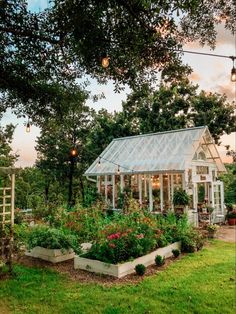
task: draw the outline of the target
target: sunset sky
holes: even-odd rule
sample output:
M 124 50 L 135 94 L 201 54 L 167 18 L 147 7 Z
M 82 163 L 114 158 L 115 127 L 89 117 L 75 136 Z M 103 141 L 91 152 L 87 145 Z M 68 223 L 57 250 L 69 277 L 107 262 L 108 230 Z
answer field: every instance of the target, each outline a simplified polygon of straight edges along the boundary
M 213 92 L 224 93 L 227 95 L 229 102 L 235 99 L 235 83 L 230 82 L 230 74 L 232 67 L 232 61 L 228 59 L 188 54 L 183 55 L 183 61 L 191 66 L 193 70 L 193 72 L 190 78 L 194 83 L 198 84 L 200 89 Z M 26 133 L 24 125 L 26 119 L 18 119 L 8 111 L 4 116 L 1 124 L 5 125 L 9 123 L 17 124 L 14 139 L 12 146 L 14 152 L 17 151 L 20 156 L 16 166 L 29 166 L 33 164 L 36 157 L 36 153 L 34 149 L 36 139 L 39 134 L 39 129 L 33 126 L 30 133 Z M 91 80 L 90 90 L 95 94 L 103 92 L 107 98 L 94 103 L 90 99 L 88 102 L 89 105 L 97 110 L 104 107 L 110 111 L 118 111 L 122 109 L 121 102 L 126 99 L 129 90 L 127 87 L 124 92 L 116 95 L 113 91 L 113 84 L 111 82 L 105 86 L 98 85 L 95 80 Z M 224 30 L 223 26 L 217 27 L 218 33 L 216 47 L 214 51 L 211 50 L 207 47 L 201 47 L 196 43 L 190 44 L 183 49 L 188 50 L 226 55 L 229 56 L 236 55 L 236 42 L 234 37 L 229 33 Z M 223 145 L 229 144 L 234 150 L 236 146 L 236 133 L 222 136 L 222 144 L 219 148 L 223 161 L 231 162 L 229 158 L 225 159 L 225 149 Z M 47 0 L 31 0 L 29 3 L 31 10 L 37 11 L 44 9 L 48 2 Z

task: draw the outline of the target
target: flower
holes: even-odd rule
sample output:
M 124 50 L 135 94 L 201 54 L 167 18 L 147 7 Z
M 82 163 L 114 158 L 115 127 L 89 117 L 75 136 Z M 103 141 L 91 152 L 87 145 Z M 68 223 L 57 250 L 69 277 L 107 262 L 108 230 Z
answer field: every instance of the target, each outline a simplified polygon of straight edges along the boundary
M 121 237 L 121 233 L 119 232 L 112 234 L 107 237 L 108 240 L 119 239 Z
M 117 246 L 113 243 L 109 243 L 109 247 L 114 248 Z
M 143 239 L 144 238 L 144 234 L 140 233 L 142 234 L 139 234 L 135 237 L 138 239 Z

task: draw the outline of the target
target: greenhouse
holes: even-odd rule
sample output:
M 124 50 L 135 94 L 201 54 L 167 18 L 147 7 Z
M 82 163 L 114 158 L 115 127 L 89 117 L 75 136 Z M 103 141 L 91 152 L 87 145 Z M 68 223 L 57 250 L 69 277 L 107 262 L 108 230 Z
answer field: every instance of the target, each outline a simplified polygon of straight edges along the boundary
M 141 206 L 148 206 L 150 210 L 157 213 L 166 210 L 174 210 L 173 197 L 175 191 L 181 189 L 185 190 L 189 196 L 190 200 L 187 212 L 190 220 L 197 224 L 200 216 L 204 216 L 207 207 L 214 208 L 212 218 L 214 222 L 224 221 L 224 203 L 223 184 L 218 178 L 218 174 L 226 171 L 208 127 L 204 126 L 142 135 L 114 139 L 86 171 L 85 174 L 90 180 L 96 180 L 98 192 L 104 196 L 106 202 L 114 209 L 119 209 L 119 198 L 121 194 L 130 191 L 133 198 L 137 199 Z

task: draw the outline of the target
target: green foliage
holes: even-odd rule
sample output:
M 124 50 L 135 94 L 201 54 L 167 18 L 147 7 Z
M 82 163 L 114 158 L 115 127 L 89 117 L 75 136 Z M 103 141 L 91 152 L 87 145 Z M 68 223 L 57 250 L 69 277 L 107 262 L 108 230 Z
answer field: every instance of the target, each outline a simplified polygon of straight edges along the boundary
M 203 245 L 204 245 L 205 239 L 203 235 L 198 231 L 194 229 L 190 229 L 189 231 L 184 234 L 180 237 L 181 241 L 181 248 L 182 252 L 194 253 L 197 249 L 198 250 L 202 249 Z
M 236 220 L 236 210 L 234 210 L 229 212 L 228 212 L 226 216 L 227 219 L 235 218 Z
M 173 249 L 172 252 L 175 258 L 176 258 L 180 255 L 180 251 L 177 249 Z
M 146 270 L 146 269 L 145 265 L 141 264 L 137 264 L 135 267 L 136 274 L 140 276 L 143 276 L 145 274 Z
M 174 193 L 173 198 L 173 202 L 174 206 L 183 205 L 185 206 L 189 204 L 190 199 L 188 194 L 182 189 L 177 189 L 179 190 L 175 190 Z
M 165 263 L 165 258 L 160 255 L 157 255 L 155 258 L 155 264 L 160 267 L 161 265 L 162 267 Z
M 11 145 L 12 143 L 15 126 L 11 124 L 9 124 L 4 128 L 0 126 L 0 167 L 6 167 L 13 166 L 18 157 L 18 155 L 17 154 L 13 154 L 12 151 Z M 1 114 L 0 117 L 1 119 Z
M 228 204 L 236 204 L 236 163 L 231 163 L 233 164 L 226 164 L 227 173 L 224 174 L 220 176 L 220 178 L 224 183 L 224 189 L 225 203 Z
M 78 242 L 78 238 L 67 231 L 62 229 L 59 229 L 51 228 L 47 226 L 42 225 L 40 226 L 33 227 L 29 235 L 28 240 L 28 248 L 31 249 L 37 246 L 40 246 L 49 249 L 67 249 L 72 248 L 75 252 L 79 254 L 81 251 L 80 252 L 80 247 Z

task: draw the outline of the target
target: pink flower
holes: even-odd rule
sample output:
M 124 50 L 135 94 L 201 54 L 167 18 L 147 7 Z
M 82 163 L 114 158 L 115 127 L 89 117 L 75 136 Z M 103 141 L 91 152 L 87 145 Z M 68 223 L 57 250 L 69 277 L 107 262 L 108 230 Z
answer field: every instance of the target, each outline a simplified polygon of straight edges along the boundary
M 107 237 L 108 240 L 119 239 L 121 237 L 121 233 L 119 232 L 117 233 L 112 234 Z
M 142 234 L 139 234 L 135 237 L 138 239 L 143 239 L 144 238 L 144 234 L 140 233 Z
M 109 243 L 109 245 L 111 248 L 115 248 L 117 246 L 113 243 Z

